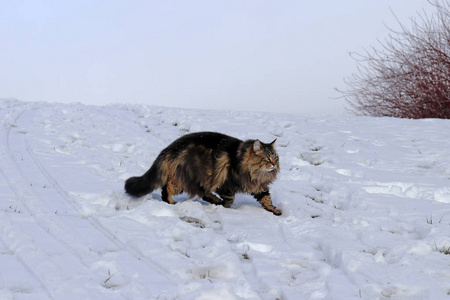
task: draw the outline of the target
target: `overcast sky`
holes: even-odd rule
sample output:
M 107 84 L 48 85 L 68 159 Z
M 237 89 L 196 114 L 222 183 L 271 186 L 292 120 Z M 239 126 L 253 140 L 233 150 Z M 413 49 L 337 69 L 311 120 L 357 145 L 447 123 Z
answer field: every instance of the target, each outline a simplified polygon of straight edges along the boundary
M 79 102 L 94 104 L 123 103 L 143 103 L 157 105 L 201 108 L 304 113 L 343 113 L 343 100 L 331 99 L 338 96 L 334 88 L 344 88 L 343 78 L 356 71 L 355 63 L 347 53 L 375 45 L 388 34 L 384 24 L 398 29 L 392 10 L 403 23 L 408 24 L 409 18 L 424 8 L 432 12 L 426 0 L 330 0 L 316 1 L 294 0 L 290 1 L 236 0 L 120 1 L 0 0 L 0 98 L 11 97 L 26 101 Z

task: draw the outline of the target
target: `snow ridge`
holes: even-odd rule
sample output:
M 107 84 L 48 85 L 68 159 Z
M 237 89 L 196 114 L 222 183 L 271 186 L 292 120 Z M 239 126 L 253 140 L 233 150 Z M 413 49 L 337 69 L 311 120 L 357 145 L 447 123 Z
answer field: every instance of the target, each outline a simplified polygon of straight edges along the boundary
M 75 104 L 26 103 L 13 100 L 0 100 L 0 113 L 2 117 L 0 151 L 2 162 L 0 166 L 0 299 L 309 299 L 446 299 L 450 293 L 450 148 L 448 120 L 406 120 L 358 117 L 308 117 L 297 115 L 225 111 L 204 111 L 136 105 L 114 105 L 98 107 Z M 235 203 L 228 209 L 182 195 L 176 197 L 178 204 L 172 206 L 162 202 L 158 190 L 142 199 L 132 199 L 122 192 L 125 178 L 145 172 L 161 150 L 186 132 L 217 131 L 243 139 L 256 138 L 268 142 L 276 138 L 281 167 L 280 176 L 271 189 L 274 204 L 284 211 L 279 218 L 262 209 L 250 195 L 237 195 Z

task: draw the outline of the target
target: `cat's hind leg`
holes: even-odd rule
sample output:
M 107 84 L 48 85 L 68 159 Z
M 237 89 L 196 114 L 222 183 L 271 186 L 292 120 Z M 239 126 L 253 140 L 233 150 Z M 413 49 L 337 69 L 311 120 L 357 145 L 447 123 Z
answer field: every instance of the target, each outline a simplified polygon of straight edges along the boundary
M 182 191 L 173 181 L 169 181 L 166 185 L 163 186 L 161 194 L 162 198 L 163 201 L 168 203 L 171 204 L 176 204 L 176 201 L 173 200 L 173 195 L 176 195 L 181 193 Z

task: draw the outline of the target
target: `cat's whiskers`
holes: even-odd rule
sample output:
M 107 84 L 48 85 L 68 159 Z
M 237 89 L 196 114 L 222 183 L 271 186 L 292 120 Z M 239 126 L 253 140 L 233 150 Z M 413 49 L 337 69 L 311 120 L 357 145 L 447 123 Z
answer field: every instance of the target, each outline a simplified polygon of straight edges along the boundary
M 266 170 L 264 171 L 269 172 L 273 171 L 276 167 L 277 166 L 273 165 L 272 166 L 266 169 Z

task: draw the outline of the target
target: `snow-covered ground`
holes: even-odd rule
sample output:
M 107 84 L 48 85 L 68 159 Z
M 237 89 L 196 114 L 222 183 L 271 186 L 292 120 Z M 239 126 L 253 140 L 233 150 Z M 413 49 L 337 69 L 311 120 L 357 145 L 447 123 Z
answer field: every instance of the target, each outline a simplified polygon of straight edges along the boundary
M 293 299 L 448 299 L 450 292 L 450 120 L 404 120 L 385 118 L 341 117 L 314 117 L 262 113 L 189 110 L 135 105 L 96 106 L 36 103 L 1 100 L 0 105 L 1 125 L 0 140 L 0 299 Z M 249 195 L 238 195 L 231 210 L 181 195 L 176 198 L 179 203 L 173 206 L 160 201 L 159 190 L 140 200 L 133 200 L 123 193 L 124 180 L 147 170 L 159 152 L 172 141 L 183 134 L 202 130 L 219 131 L 242 139 L 257 138 L 268 143 L 276 137 L 282 171 L 271 189 L 274 204 L 283 210 L 283 215 L 278 217 L 266 211 Z

